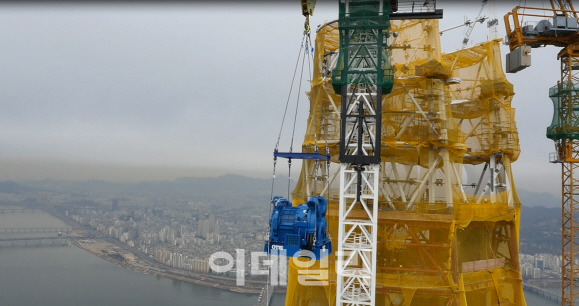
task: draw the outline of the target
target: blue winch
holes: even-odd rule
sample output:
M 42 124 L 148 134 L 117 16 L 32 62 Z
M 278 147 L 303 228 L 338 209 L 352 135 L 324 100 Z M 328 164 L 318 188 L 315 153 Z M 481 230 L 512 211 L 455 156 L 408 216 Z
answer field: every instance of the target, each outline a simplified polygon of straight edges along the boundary
M 270 228 L 269 239 L 265 244 L 264 251 L 267 253 L 278 253 L 284 249 L 286 256 L 297 257 L 306 256 L 304 250 L 311 251 L 315 256 L 316 260 L 322 259 L 331 253 L 331 241 L 327 234 L 327 222 L 325 218 L 327 207 L 327 202 L 325 198 L 321 196 L 317 196 L 311 197 L 307 203 L 301 204 L 295 207 L 287 199 L 278 196 L 272 199 L 273 210 L 270 220 Z

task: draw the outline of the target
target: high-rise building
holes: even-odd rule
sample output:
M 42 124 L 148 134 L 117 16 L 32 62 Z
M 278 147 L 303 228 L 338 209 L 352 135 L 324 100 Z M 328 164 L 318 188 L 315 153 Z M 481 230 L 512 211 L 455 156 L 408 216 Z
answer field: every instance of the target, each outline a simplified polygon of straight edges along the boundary
M 541 257 L 540 258 L 536 258 L 535 263 L 535 267 L 541 270 L 544 270 L 545 268 L 545 259 Z
M 207 220 L 200 220 L 198 223 L 198 232 L 199 236 L 205 239 L 206 238 L 208 233 L 209 233 L 209 221 Z

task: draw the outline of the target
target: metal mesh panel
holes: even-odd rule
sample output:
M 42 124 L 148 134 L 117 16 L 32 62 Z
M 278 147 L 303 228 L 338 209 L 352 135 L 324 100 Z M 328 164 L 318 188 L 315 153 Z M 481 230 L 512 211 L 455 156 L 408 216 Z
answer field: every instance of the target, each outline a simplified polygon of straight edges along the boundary
M 287 234 L 285 238 L 286 240 L 286 245 L 289 246 L 299 246 L 299 235 Z

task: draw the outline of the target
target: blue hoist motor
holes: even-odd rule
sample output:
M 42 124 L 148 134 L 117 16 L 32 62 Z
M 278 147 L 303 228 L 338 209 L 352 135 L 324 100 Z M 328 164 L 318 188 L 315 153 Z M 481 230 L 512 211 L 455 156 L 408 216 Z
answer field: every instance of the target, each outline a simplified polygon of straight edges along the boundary
M 331 253 L 331 240 L 327 232 L 327 222 L 325 217 L 327 209 L 327 202 L 325 198 L 321 196 L 314 196 L 306 203 L 293 207 L 291 203 L 286 199 L 282 197 L 273 197 L 272 202 L 273 208 L 270 220 L 270 228 L 269 239 L 266 241 L 264 249 L 266 253 L 273 253 L 278 254 L 284 249 L 286 256 L 293 257 L 307 256 L 304 250 L 311 251 L 315 256 L 316 260 L 322 259 Z

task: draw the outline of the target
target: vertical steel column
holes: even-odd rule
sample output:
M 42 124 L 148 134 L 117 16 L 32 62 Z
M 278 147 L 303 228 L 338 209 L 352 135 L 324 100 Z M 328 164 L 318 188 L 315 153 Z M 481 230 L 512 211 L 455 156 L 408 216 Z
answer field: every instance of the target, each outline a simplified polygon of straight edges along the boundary
M 339 207 L 337 280 L 336 305 L 376 305 L 376 282 L 378 215 L 378 205 L 381 137 L 382 95 L 390 93 L 393 83 L 388 42 L 389 16 L 389 1 L 375 1 L 345 0 L 340 3 L 339 27 L 340 31 L 340 53 L 337 67 L 332 73 L 334 91 L 341 93 L 340 164 L 341 162 Z
M 375 305 L 377 246 L 378 225 L 379 163 L 354 163 L 342 162 L 340 172 L 339 225 L 338 233 L 337 294 L 336 305 Z M 356 92 L 346 94 L 343 99 L 346 110 L 344 122 L 344 152 L 346 159 L 358 157 L 372 158 L 375 152 L 376 140 L 379 135 L 375 118 L 364 118 L 363 114 L 381 114 L 374 107 L 380 108 L 380 95 L 376 93 L 362 92 L 363 88 L 357 87 Z M 379 160 L 380 156 L 374 156 Z
M 575 191 L 579 185 L 577 178 L 574 173 L 579 166 L 574 162 L 564 162 L 562 165 L 562 197 L 563 201 L 562 210 L 562 294 L 563 298 L 562 305 L 575 305 L 579 292 L 578 288 L 579 283 L 574 280 L 579 275 L 578 266 L 575 262 L 576 254 L 579 249 L 576 240 L 579 236 L 577 232 L 579 228 L 574 218 L 575 212 L 579 208 L 578 199 L 575 195 Z M 577 148 L 577 141 L 572 141 L 567 143 Z
M 377 189 L 378 183 L 378 168 L 370 165 L 368 170 L 361 171 L 342 163 L 341 179 L 351 184 L 341 185 L 340 210 L 339 252 L 340 257 L 338 265 L 338 305 L 374 305 L 375 301 L 376 269 L 377 254 L 376 249 L 377 241 L 378 193 Z M 363 187 L 367 192 L 357 200 L 356 185 L 351 183 L 361 179 L 363 183 Z M 346 216 L 358 204 L 363 208 L 354 215 L 359 218 Z
M 579 298 L 579 266 L 576 262 L 579 258 L 579 248 L 577 239 L 579 239 L 579 226 L 575 218 L 575 213 L 579 208 L 579 177 L 576 172 L 579 166 L 579 111 L 579 80 L 575 69 L 579 64 L 579 55 L 576 51 L 579 46 L 571 45 L 563 49 L 558 56 L 561 62 L 561 80 L 557 86 L 551 89 L 550 97 L 556 99 L 559 124 L 557 134 L 547 135 L 556 141 L 562 155 L 558 158 L 562 165 L 562 297 L 562 305 L 575 305 Z
M 379 181 L 381 160 L 381 146 L 382 98 L 391 92 L 393 85 L 393 71 L 390 60 L 389 32 L 391 15 L 399 19 L 442 18 L 442 10 L 436 10 L 435 1 L 427 1 L 415 9 L 414 2 L 408 1 L 366 0 L 340 0 L 339 9 L 340 49 L 337 66 L 332 72 L 332 84 L 335 92 L 341 92 L 340 164 L 341 162 L 339 207 L 337 281 L 336 304 L 349 306 L 362 305 L 376 305 L 376 285 Z M 448 178 L 451 171 L 447 166 Z

